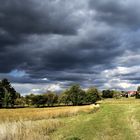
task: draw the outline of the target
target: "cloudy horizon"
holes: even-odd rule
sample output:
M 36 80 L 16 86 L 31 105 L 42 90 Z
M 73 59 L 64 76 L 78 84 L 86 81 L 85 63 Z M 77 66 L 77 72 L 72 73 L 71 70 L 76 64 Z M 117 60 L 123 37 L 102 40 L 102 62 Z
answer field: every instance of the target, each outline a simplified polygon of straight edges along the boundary
M 8 78 L 17 91 L 23 94 L 44 92 L 47 90 L 60 91 L 75 83 L 80 84 L 82 88 L 87 88 L 91 86 L 95 86 L 101 89 L 134 90 L 135 90 L 140 83 L 140 64 L 139 60 L 140 56 L 140 46 L 139 48 L 140 41 L 139 37 L 140 33 L 140 1 L 136 0 L 120 0 L 116 1 L 110 0 L 50 0 L 1 0 L 0 3 L 0 79 L 4 78 Z

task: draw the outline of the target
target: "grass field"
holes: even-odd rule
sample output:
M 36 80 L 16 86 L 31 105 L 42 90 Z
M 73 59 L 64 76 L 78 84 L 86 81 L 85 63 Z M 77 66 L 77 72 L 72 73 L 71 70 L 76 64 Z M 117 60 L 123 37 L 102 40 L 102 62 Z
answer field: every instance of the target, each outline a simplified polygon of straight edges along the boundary
M 72 107 L 74 106 L 64 107 L 44 108 L 32 108 L 12 109 L 1 109 L 0 112 L 0 140 L 50 140 L 49 134 L 52 133 L 57 130 L 57 128 L 61 127 L 65 124 L 63 120 L 63 118 L 67 118 L 75 116 L 79 114 L 84 113 L 86 114 L 92 112 L 90 111 L 94 110 L 94 106 L 89 105 L 87 106 L 78 106 Z
M 3 109 L 0 110 L 0 140 L 59 140 L 140 140 L 140 101 L 133 98 L 129 99 L 116 99 L 104 100 L 100 102 L 100 108 L 98 109 L 93 106 L 67 107 L 47 108 L 35 109 L 37 108 L 17 109 L 13 109 L 9 110 Z
M 100 108 L 96 113 L 86 114 L 81 114 L 77 116 L 70 118 L 65 118 L 63 121 L 67 123 L 62 127 L 53 133 L 52 138 L 54 140 L 139 140 L 140 138 L 140 101 L 132 98 L 130 99 L 121 99 L 105 100 L 101 102 Z

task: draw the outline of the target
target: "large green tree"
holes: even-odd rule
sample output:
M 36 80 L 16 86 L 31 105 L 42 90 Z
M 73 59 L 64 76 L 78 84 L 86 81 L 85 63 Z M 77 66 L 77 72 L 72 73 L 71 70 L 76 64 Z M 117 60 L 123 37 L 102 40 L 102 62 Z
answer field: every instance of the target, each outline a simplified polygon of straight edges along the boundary
M 88 89 L 86 93 L 86 103 L 90 104 L 94 103 L 99 100 L 101 99 L 100 93 L 96 87 L 92 87 Z
M 14 88 L 13 88 L 8 80 L 9 79 L 2 79 L 0 82 L 0 107 L 14 107 L 16 99 L 18 96 L 18 95 Z
M 48 92 L 47 95 L 47 105 L 49 106 L 53 106 L 53 105 L 58 103 L 58 95 L 52 92 Z
M 140 86 L 138 86 L 136 94 L 136 99 L 140 99 Z
M 3 107 L 5 94 L 5 90 L 3 86 L 2 87 L 2 82 L 0 80 L 0 108 Z
M 32 104 L 38 106 L 36 107 L 45 106 L 46 102 L 44 97 L 42 96 L 44 95 L 36 95 L 32 97 Z
M 111 90 L 103 90 L 102 93 L 102 97 L 105 98 L 113 98 L 114 94 L 115 93 Z
M 62 104 L 69 105 L 70 101 L 71 103 L 69 96 L 69 90 L 67 88 L 66 90 L 62 92 L 59 96 L 59 104 L 62 103 Z
M 85 100 L 85 91 L 82 90 L 78 84 L 74 84 L 76 85 L 71 86 L 69 90 L 68 88 L 67 95 L 68 93 L 68 99 L 66 100 L 68 100 L 74 105 L 79 105 L 84 104 Z

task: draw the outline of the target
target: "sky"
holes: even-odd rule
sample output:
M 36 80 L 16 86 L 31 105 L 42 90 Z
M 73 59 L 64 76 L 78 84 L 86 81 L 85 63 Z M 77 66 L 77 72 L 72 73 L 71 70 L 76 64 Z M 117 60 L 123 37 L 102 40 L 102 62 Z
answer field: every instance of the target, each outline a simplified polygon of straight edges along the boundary
M 100 89 L 135 90 L 140 83 L 140 23 L 140 0 L 116 0 L 118 1 L 110 0 L 19 0 L 0 0 L 0 79 L 4 78 L 8 78 L 17 91 L 23 94 L 36 93 L 42 93 L 48 90 L 55 91 L 61 91 L 75 83 L 79 84 L 85 89 L 92 86 L 96 86 Z

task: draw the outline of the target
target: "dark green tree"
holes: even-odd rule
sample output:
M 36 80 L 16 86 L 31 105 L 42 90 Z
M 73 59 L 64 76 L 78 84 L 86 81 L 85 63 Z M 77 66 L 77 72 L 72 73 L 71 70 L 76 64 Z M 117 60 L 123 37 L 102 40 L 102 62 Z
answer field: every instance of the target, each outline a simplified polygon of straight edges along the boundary
M 71 102 L 69 96 L 69 92 L 70 91 L 66 90 L 64 92 L 59 95 L 59 105 L 61 103 L 67 105 Z
M 136 94 L 135 98 L 136 96 L 136 99 L 140 99 L 140 86 L 138 86 Z
M 76 106 L 74 105 L 80 105 L 84 104 L 85 100 L 85 91 L 82 90 L 78 84 L 74 84 L 76 85 L 71 86 L 67 93 L 68 95 L 68 100 L 71 101 L 72 105 Z
M 88 89 L 86 93 L 86 103 L 90 104 L 94 103 L 99 100 L 101 100 L 101 96 L 100 93 L 96 87 L 92 87 Z
M 0 108 L 2 108 L 4 104 L 5 91 L 2 85 L 2 82 L 0 80 Z
M 103 90 L 102 93 L 102 97 L 105 98 L 113 98 L 114 94 L 115 93 L 111 90 Z
M 15 102 L 15 105 L 19 107 L 24 107 L 26 104 L 25 97 L 21 96 L 22 97 L 18 97 Z
M 17 92 L 15 90 L 11 85 L 9 81 L 7 79 L 3 79 L 0 83 L 0 107 L 14 107 L 17 96 Z
M 36 107 L 45 106 L 46 102 L 46 101 L 43 95 L 34 95 L 32 98 L 32 104 L 38 106 Z
M 26 105 L 30 106 L 33 105 L 33 101 L 32 101 L 34 96 L 36 96 L 34 94 L 30 94 L 25 96 L 25 101 Z
M 47 95 L 47 105 L 49 106 L 53 106 L 53 105 L 58 103 L 58 95 L 56 95 L 56 94 L 52 92 L 48 92 Z

